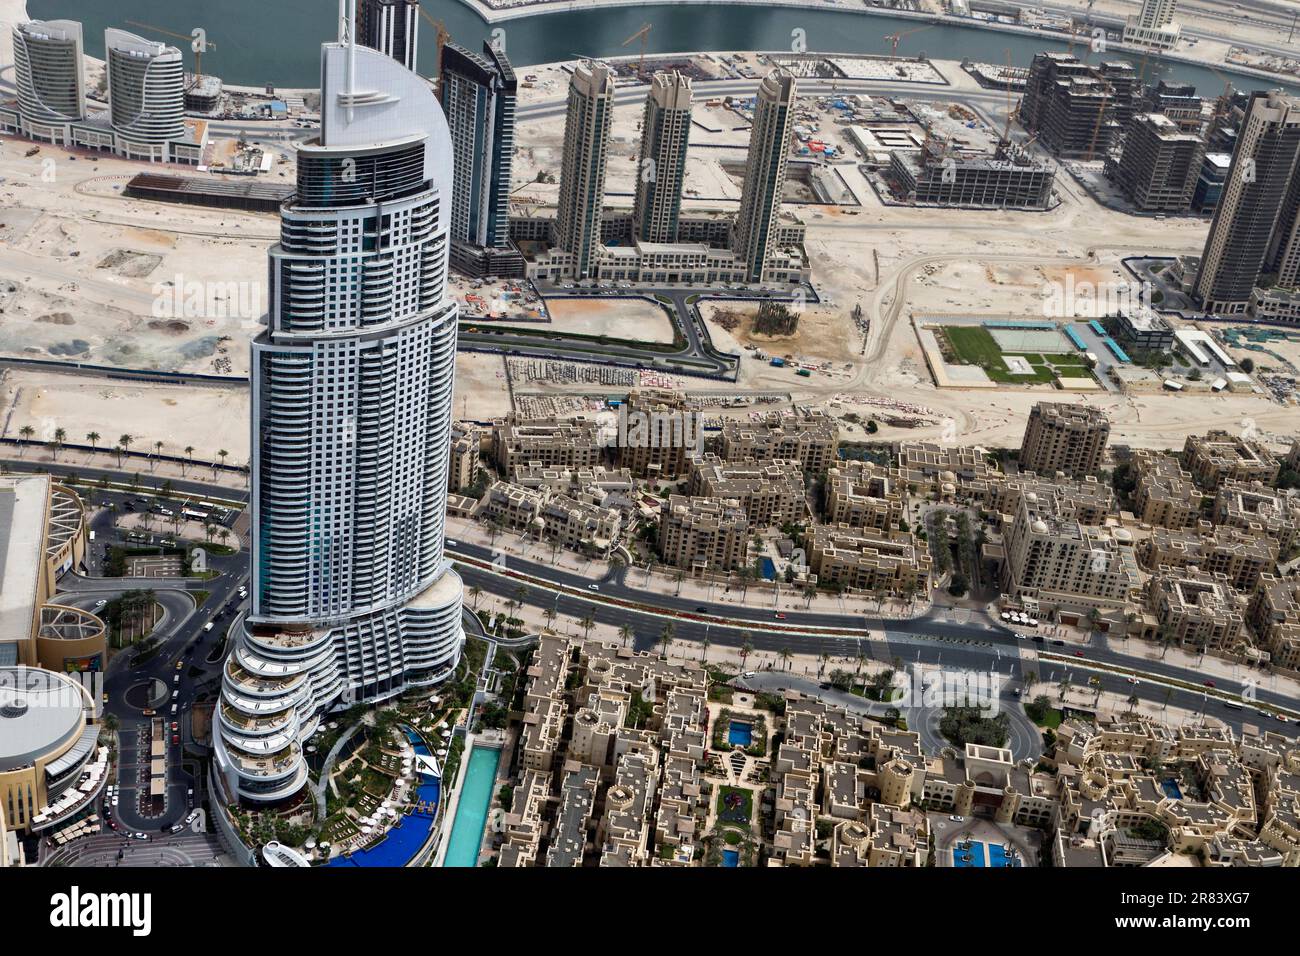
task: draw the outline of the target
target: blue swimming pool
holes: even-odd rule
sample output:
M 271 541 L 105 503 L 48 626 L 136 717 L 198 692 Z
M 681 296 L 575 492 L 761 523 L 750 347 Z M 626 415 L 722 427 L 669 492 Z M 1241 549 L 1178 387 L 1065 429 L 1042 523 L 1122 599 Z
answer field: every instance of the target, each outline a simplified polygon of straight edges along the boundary
M 476 867 L 492 796 L 493 786 L 501 755 L 499 750 L 481 745 L 472 747 L 443 864 L 446 867 Z
M 421 783 L 417 790 L 417 809 L 403 816 L 381 841 L 365 849 L 331 859 L 326 865 L 332 867 L 352 866 L 363 867 L 404 867 L 413 859 L 427 840 L 436 817 L 440 796 L 441 780 L 432 774 L 420 773 Z M 429 755 L 429 750 L 418 733 L 407 727 L 406 733 L 417 754 Z
M 743 721 L 731 720 L 728 730 L 728 741 L 731 745 L 746 748 L 750 746 L 753 740 L 752 731 L 752 724 Z
M 999 844 L 990 843 L 987 846 L 989 865 L 996 868 L 1014 867 L 1018 867 L 1022 865 L 1018 857 L 1009 856 L 1004 846 Z
M 762 557 L 760 560 L 760 574 L 764 580 L 774 580 L 776 576 L 776 567 L 774 562 L 769 557 Z
M 734 849 L 724 849 L 722 853 L 723 862 L 722 863 L 723 867 L 735 868 L 739 866 L 739 852 Z
M 1179 800 L 1183 799 L 1183 794 L 1176 780 L 1171 777 L 1161 781 L 1161 787 L 1167 797 L 1175 800 Z
M 954 866 L 960 868 L 985 868 L 985 861 L 984 844 L 978 841 L 971 841 L 967 844 L 955 844 L 952 849 Z

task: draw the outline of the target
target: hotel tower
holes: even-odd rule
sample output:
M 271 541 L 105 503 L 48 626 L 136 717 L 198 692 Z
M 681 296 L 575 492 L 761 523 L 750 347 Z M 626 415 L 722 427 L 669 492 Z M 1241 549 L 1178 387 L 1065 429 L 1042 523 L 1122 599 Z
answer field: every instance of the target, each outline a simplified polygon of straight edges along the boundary
M 297 193 L 282 206 L 280 241 L 270 249 L 267 327 L 253 343 L 251 611 L 235 629 L 213 728 L 216 765 L 230 797 L 264 804 L 293 796 L 308 778 L 303 748 L 326 714 L 357 704 L 373 704 L 448 679 L 460 655 L 462 584 L 443 551 L 458 307 L 446 292 L 453 162 L 445 116 L 427 83 L 396 60 L 353 42 L 354 9 L 341 11 L 340 41 L 322 45 L 320 136 L 298 145 Z

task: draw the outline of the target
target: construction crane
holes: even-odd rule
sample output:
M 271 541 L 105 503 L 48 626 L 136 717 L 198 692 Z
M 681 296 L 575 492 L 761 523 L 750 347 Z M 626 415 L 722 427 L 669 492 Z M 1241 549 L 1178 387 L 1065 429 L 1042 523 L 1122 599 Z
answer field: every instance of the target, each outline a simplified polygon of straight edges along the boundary
M 1095 122 L 1089 147 L 1085 161 L 1091 161 L 1094 156 L 1100 128 L 1111 97 L 1112 89 L 1108 82 L 1102 81 L 1104 91 L 1101 102 L 1098 107 L 1097 118 Z
M 195 55 L 194 84 L 197 88 L 203 77 L 201 62 L 203 52 L 209 49 L 216 49 L 216 44 L 206 39 L 206 32 L 196 29 L 196 33 L 188 34 L 182 34 L 156 26 L 127 19 L 126 24 L 188 42 Z
M 626 47 L 635 40 L 640 40 L 641 51 L 638 63 L 637 74 L 638 78 L 642 77 L 645 56 L 647 47 L 648 36 L 652 28 L 652 24 L 646 21 L 637 31 L 622 42 L 621 47 Z
M 1004 50 L 1006 65 L 1006 82 L 1005 86 L 1006 100 L 1006 117 L 1002 139 L 1004 143 L 1011 144 L 1010 131 L 1014 111 L 1012 105 L 1012 67 L 1011 52 L 1009 48 Z
M 441 82 L 441 67 L 443 48 L 450 39 L 450 35 L 442 21 L 431 16 L 423 6 L 418 6 L 421 17 L 436 30 L 435 43 L 435 56 L 433 76 L 436 81 Z
M 1218 119 L 1225 111 L 1230 99 L 1233 89 L 1231 80 L 1221 72 L 1213 66 L 1207 63 L 1206 66 L 1220 79 L 1224 81 L 1224 89 L 1222 94 L 1216 101 L 1214 112 L 1212 118 L 1212 122 Z
M 924 26 L 905 31 L 897 32 L 891 34 L 885 35 L 884 39 L 891 41 L 891 56 L 897 56 L 898 47 L 901 39 L 910 35 L 930 29 L 932 26 Z

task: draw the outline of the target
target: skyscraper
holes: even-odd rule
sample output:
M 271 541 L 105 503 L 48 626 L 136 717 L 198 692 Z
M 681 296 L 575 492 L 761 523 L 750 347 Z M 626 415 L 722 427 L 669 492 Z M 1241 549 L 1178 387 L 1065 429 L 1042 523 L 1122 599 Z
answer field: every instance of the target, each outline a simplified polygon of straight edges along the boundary
M 185 79 L 182 55 L 177 48 L 116 29 L 107 29 L 105 33 L 109 108 L 112 127 L 121 142 L 121 149 L 127 156 L 167 160 L 167 144 L 185 137 L 184 107 Z
M 633 227 L 636 238 L 643 242 L 666 243 L 676 242 L 691 121 L 691 84 L 690 79 L 674 71 L 654 74 L 646 100 L 635 192 Z
M 442 111 L 426 82 L 393 59 L 345 40 L 323 45 L 320 137 L 299 144 L 297 192 L 283 207 L 281 241 L 271 249 L 268 328 L 253 342 L 252 605 L 225 665 L 214 738 L 215 761 L 231 797 L 269 803 L 295 794 L 308 776 L 301 746 L 328 711 L 386 700 L 410 689 L 431 686 L 450 676 L 460 655 L 462 585 L 443 552 L 458 309 L 447 293 L 448 205 L 452 190 L 451 144 Z
M 574 71 L 569 87 L 556 225 L 556 246 L 572 256 L 569 273 L 575 278 L 584 279 L 593 277 L 601 234 L 601 220 L 609 140 L 613 114 L 615 84 L 612 70 L 603 63 L 583 60 Z
M 443 47 L 440 93 L 452 141 L 455 185 L 450 212 L 453 264 L 460 270 L 477 274 L 522 275 L 523 258 L 513 251 L 505 268 L 506 257 L 492 252 L 511 249 L 509 238 L 509 204 L 517 90 L 516 76 L 503 50 L 485 42 L 482 56 L 452 43 Z
M 739 212 L 733 234 L 733 250 L 745 263 L 747 282 L 762 282 L 764 262 L 768 257 L 780 208 L 793 120 L 793 107 L 796 93 L 794 76 L 779 68 L 768 74 L 760 84 L 756 101 Z
M 1213 218 L 1196 281 L 1195 296 L 1205 311 L 1222 314 L 1246 313 L 1251 294 L 1262 272 L 1268 268 L 1289 270 L 1293 281 L 1298 247 L 1295 240 L 1296 210 L 1300 203 L 1300 183 L 1295 182 L 1295 168 L 1300 149 L 1300 98 L 1273 91 L 1253 94 L 1239 134 L 1227 180 Z
M 416 70 L 420 13 L 419 0 L 358 0 L 356 30 L 357 41 L 364 45 L 396 60 L 412 71 Z
M 32 137 L 62 141 L 67 137 L 66 124 L 81 121 L 85 114 L 85 99 L 82 66 L 83 41 L 81 24 L 73 21 L 57 20 L 20 23 L 14 27 L 12 35 L 16 86 L 19 110 L 24 130 Z
M 1135 16 L 1128 17 L 1122 34 L 1124 42 L 1146 46 L 1157 49 L 1169 49 L 1176 45 L 1180 32 L 1180 27 L 1172 21 L 1178 0 L 1142 0 L 1140 12 Z

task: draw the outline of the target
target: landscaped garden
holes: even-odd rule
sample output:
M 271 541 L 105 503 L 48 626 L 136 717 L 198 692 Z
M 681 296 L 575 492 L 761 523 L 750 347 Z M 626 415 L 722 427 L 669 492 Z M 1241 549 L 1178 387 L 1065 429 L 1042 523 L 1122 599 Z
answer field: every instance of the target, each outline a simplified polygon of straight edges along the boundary
M 748 755 L 759 758 L 766 756 L 767 738 L 767 722 L 764 715 L 756 713 L 738 713 L 724 707 L 714 721 L 711 742 L 712 749 L 719 752 L 731 750 L 738 747 Z

